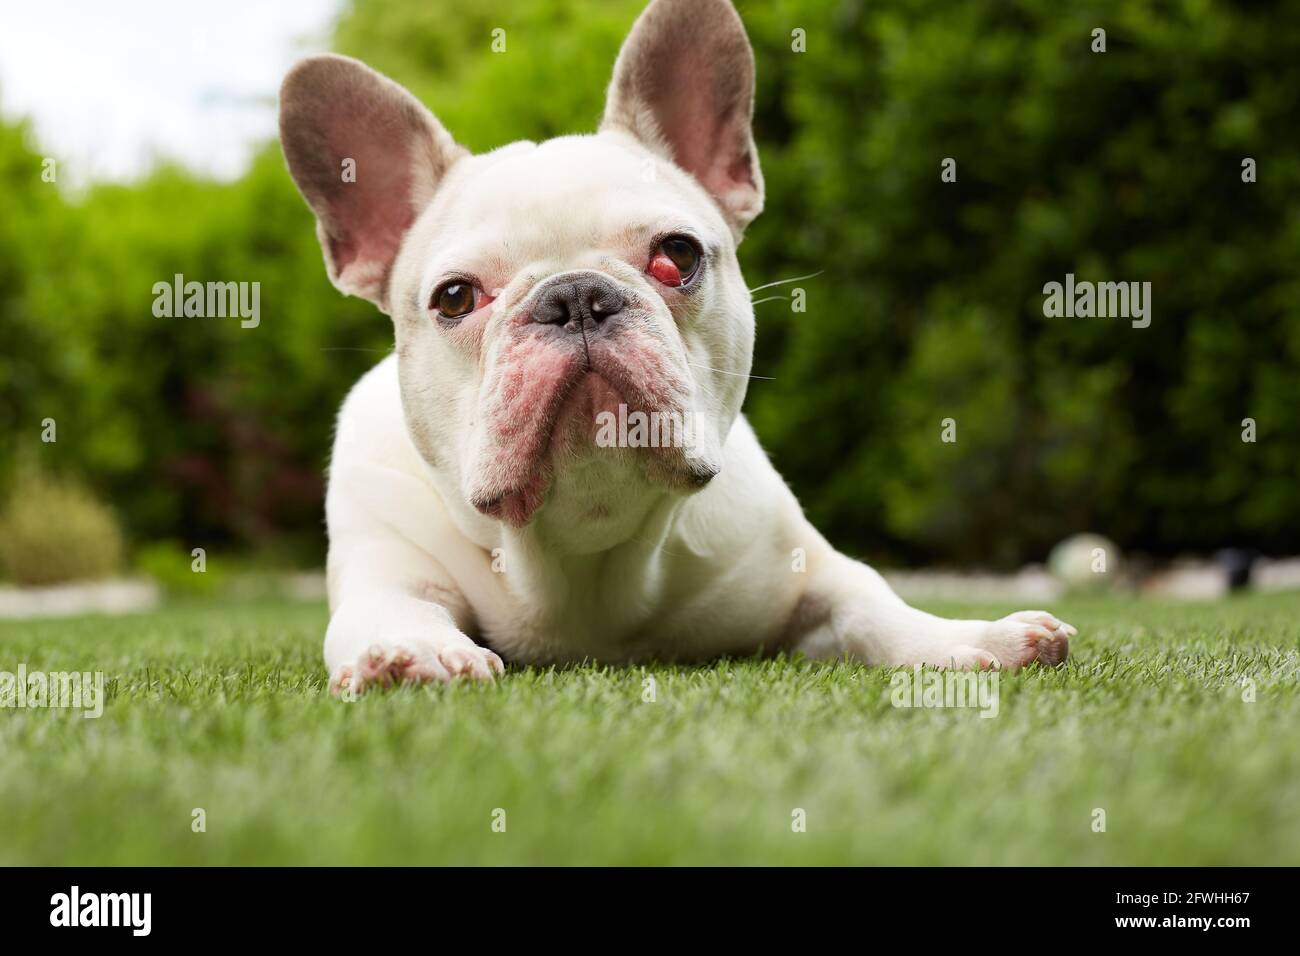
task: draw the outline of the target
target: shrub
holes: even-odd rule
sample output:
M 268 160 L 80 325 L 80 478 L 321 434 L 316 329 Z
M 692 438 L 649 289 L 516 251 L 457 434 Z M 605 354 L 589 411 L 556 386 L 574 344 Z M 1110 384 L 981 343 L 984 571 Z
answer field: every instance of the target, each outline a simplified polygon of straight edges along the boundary
M 120 569 L 123 555 L 123 537 L 114 513 L 84 486 L 73 480 L 53 476 L 32 467 L 22 467 L 17 471 L 0 517 L 0 568 L 7 578 L 24 585 L 43 585 L 75 580 L 107 577 Z
M 920 0 L 737 0 L 758 57 L 756 133 L 767 189 L 767 206 L 739 251 L 751 286 L 805 274 L 807 312 L 793 312 L 789 284 L 763 293 L 747 415 L 814 522 L 839 546 L 876 560 L 1010 564 L 1045 558 L 1052 544 L 1074 531 L 1098 530 L 1127 550 L 1169 555 L 1230 545 L 1293 551 L 1300 526 L 1300 283 L 1294 265 L 1300 253 L 1300 37 L 1300 0 L 1241 5 L 1144 1 L 1092 5 L 1043 0 L 957 4 Z M 94 424 L 66 449 L 68 467 L 95 478 L 139 540 L 175 537 L 223 548 L 260 549 L 294 540 L 308 557 L 322 558 L 321 485 L 335 410 L 349 385 L 392 347 L 392 326 L 364 301 L 339 296 L 327 282 L 311 219 L 271 143 L 240 180 L 219 184 L 165 167 L 132 186 L 100 185 L 71 202 L 30 173 L 42 163 L 24 126 L 0 123 L 0 175 L 7 187 L 0 220 L 0 484 L 9 476 L 2 452 L 46 416 Z M 332 46 L 388 72 L 423 98 L 457 138 L 473 150 L 596 127 L 617 46 L 645 0 L 358 0 L 345 5 Z M 151 314 L 151 285 L 180 271 L 189 278 L 261 281 L 264 321 L 255 332 L 230 323 L 159 319 Z M 1138 330 L 1119 320 L 1046 318 L 1041 289 L 1071 272 L 1086 281 L 1151 281 L 1152 325 Z M 487 39 L 498 26 L 508 31 L 508 55 L 496 55 Z M 1258 181 L 1242 182 L 1242 158 L 1258 159 Z M 1108 52 L 1092 53 L 1092 30 L 1107 29 Z M 957 161 L 955 183 L 939 178 L 946 157 Z M 794 30 L 806 32 L 806 52 L 793 49 Z M 949 418 L 957 440 L 940 440 Z

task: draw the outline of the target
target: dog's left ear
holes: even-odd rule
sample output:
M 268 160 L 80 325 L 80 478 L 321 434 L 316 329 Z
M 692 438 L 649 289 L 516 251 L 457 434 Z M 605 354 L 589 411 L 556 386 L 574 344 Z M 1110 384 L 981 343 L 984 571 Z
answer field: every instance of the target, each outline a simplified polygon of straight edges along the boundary
M 601 128 L 625 131 L 693 175 L 718 204 L 737 238 L 763 207 L 763 183 L 751 129 L 754 95 L 754 58 L 742 23 L 730 0 L 654 0 L 635 23 L 616 61 Z

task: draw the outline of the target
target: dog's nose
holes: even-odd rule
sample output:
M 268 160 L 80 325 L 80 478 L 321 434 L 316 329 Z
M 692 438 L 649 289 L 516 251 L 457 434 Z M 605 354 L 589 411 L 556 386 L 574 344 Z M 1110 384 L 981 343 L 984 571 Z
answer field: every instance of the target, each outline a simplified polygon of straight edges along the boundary
M 599 273 L 594 272 L 557 278 L 539 292 L 532 314 L 535 322 L 562 326 L 569 331 L 580 331 L 589 319 L 593 325 L 598 325 L 608 318 L 622 311 L 626 303 L 625 296 L 613 280 Z

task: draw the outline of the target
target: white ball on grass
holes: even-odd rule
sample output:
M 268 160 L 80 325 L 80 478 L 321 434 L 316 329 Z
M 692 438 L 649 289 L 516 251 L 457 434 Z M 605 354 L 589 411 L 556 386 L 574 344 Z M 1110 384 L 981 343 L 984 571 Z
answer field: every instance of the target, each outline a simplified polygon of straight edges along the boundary
M 1100 590 L 1112 587 L 1118 579 L 1121 560 L 1120 550 L 1114 542 L 1098 534 L 1082 533 L 1068 537 L 1053 548 L 1048 559 L 1048 567 L 1052 574 L 1071 590 Z

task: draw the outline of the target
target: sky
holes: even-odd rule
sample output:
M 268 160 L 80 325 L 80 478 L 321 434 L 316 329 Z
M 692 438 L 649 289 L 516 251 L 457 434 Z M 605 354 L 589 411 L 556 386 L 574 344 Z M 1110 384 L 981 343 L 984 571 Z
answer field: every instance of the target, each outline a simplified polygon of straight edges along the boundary
M 290 65 L 301 56 L 325 49 L 342 0 L 0 0 L 0 111 L 8 120 L 24 115 L 33 122 L 37 149 L 58 161 L 59 181 L 76 186 L 96 180 L 128 181 L 147 172 L 159 157 L 177 159 L 194 169 L 223 179 L 241 174 L 255 146 L 275 136 L 277 86 Z

